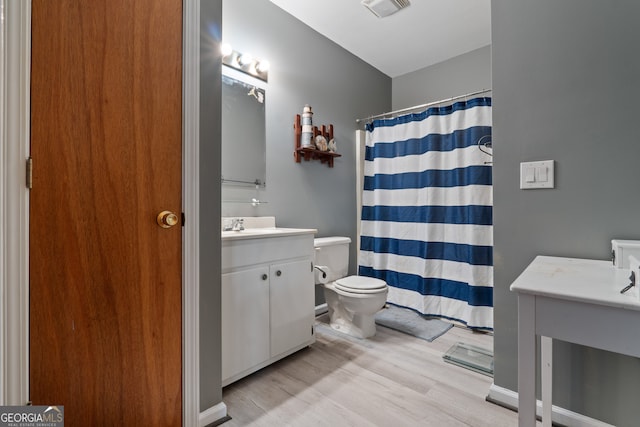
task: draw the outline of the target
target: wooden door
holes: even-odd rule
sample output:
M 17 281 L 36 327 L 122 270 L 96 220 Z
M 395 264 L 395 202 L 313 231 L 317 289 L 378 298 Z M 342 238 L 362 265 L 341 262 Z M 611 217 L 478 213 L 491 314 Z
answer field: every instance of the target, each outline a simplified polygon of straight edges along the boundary
M 32 0 L 31 151 L 34 167 L 30 206 L 30 397 L 36 405 L 64 405 L 66 426 L 180 426 L 182 419 L 182 354 L 181 225 L 163 229 L 156 222 L 157 213 L 167 209 L 181 215 L 182 159 L 182 0 Z

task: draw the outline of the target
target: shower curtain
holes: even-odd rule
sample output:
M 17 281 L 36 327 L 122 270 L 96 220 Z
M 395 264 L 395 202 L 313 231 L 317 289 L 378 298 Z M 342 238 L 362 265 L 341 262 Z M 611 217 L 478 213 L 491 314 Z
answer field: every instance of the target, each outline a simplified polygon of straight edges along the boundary
M 361 223 L 361 244 L 358 274 L 385 280 L 389 286 L 388 303 L 409 308 L 424 314 L 459 321 L 472 328 L 493 330 L 493 257 L 491 157 L 479 149 L 483 142 L 491 141 L 491 97 L 480 97 L 446 106 L 430 108 L 422 112 L 389 119 L 375 120 L 367 125 Z

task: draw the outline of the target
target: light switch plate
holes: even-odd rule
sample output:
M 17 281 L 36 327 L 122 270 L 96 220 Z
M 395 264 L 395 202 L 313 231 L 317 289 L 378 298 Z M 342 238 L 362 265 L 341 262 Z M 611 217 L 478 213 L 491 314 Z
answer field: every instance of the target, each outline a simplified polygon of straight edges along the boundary
M 550 188 L 554 188 L 554 160 L 548 160 L 546 161 L 526 162 L 520 163 L 520 189 Z

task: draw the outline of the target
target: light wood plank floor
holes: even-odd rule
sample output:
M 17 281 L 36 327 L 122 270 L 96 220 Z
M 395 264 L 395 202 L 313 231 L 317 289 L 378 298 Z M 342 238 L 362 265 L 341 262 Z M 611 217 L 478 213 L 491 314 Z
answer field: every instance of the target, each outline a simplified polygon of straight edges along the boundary
M 493 337 L 489 334 L 475 333 L 465 328 L 455 327 L 431 343 L 378 325 L 376 336 L 367 340 L 361 340 L 344 335 L 331 329 L 325 315 L 318 318 L 316 324 L 316 343 L 223 389 L 223 400 L 232 419 L 223 424 L 224 427 L 247 426 L 430 426 L 512 427 L 517 425 L 517 413 L 485 401 L 492 378 L 445 362 L 441 357 L 456 341 L 492 349 Z

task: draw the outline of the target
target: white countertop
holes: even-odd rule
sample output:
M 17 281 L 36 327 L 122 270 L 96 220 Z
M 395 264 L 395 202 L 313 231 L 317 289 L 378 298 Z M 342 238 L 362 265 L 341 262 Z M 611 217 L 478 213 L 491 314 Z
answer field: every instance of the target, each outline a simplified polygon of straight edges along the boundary
M 638 284 L 623 294 L 619 291 L 629 284 L 630 269 L 618 269 L 609 261 L 554 257 L 538 256 L 534 260 L 512 284 L 510 289 L 516 292 L 616 307 L 640 311 L 640 302 Z
M 274 237 L 281 237 L 306 234 L 317 234 L 317 229 L 282 228 L 276 227 L 266 227 L 264 228 L 250 228 L 240 231 L 221 231 L 221 237 L 223 242 L 229 240 L 250 239 Z

